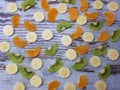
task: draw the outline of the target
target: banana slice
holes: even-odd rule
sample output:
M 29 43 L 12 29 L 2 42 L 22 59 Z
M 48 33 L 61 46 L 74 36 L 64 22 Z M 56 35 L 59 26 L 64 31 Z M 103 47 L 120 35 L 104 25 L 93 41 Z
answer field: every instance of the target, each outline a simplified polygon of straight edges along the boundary
M 42 83 L 42 80 L 39 76 L 35 75 L 30 79 L 30 81 L 31 85 L 35 87 L 39 87 Z
M 6 71 L 7 73 L 12 75 L 13 74 L 17 73 L 18 69 L 18 68 L 17 64 L 11 63 L 6 66 Z
M 77 56 L 76 51 L 73 49 L 68 49 L 65 54 L 65 56 L 66 56 L 68 60 L 74 60 Z
M 82 36 L 82 39 L 86 42 L 92 42 L 94 38 L 94 37 L 93 33 L 89 32 L 85 32 Z
M 16 12 L 18 8 L 16 3 L 12 2 L 9 2 L 7 6 L 7 11 L 12 12 L 10 13 L 15 13 Z
M 119 52 L 115 49 L 109 49 L 107 55 L 107 57 L 111 60 L 117 60 L 119 57 Z
M 53 32 L 50 30 L 44 30 L 42 33 L 42 38 L 45 40 L 49 40 L 53 38 Z
M 96 90 L 106 90 L 107 87 L 106 82 L 99 80 L 95 83 L 95 86 Z
M 66 13 L 67 9 L 67 5 L 65 3 L 62 3 L 58 4 L 58 5 L 57 9 L 59 13 L 63 14 Z
M 90 62 L 91 66 L 95 67 L 99 67 L 101 64 L 101 60 L 98 56 L 94 56 L 90 58 Z
M 71 45 L 72 41 L 71 37 L 68 35 L 63 35 L 61 39 L 61 43 L 65 46 L 67 46 Z
M 3 34 L 7 36 L 10 36 L 14 34 L 14 30 L 12 26 L 11 25 L 7 25 L 3 27 Z
M 70 72 L 69 68 L 65 67 L 63 67 L 59 69 L 58 73 L 61 78 L 68 78 L 70 76 Z
M 76 24 L 83 25 L 87 23 L 87 19 L 84 15 L 80 15 L 77 19 L 76 21 L 78 23 Z
M 108 10 L 113 11 L 117 11 L 119 8 L 119 6 L 116 2 L 112 1 L 114 2 L 110 2 L 107 6 Z
M 76 90 L 76 86 L 72 83 L 71 82 L 67 82 L 64 86 L 64 90 Z
M 94 9 L 97 9 L 98 10 L 103 8 L 103 2 L 100 0 L 95 0 L 92 5 Z
M 9 51 L 11 46 L 10 45 L 8 42 L 4 41 L 5 42 L 1 42 L 0 45 L 0 51 L 3 52 L 8 52 Z
M 13 86 L 13 90 L 25 90 L 26 87 L 25 87 L 24 83 L 20 82 L 17 83 Z
M 45 18 L 45 16 L 43 12 L 39 11 L 40 12 L 35 12 L 33 16 L 34 20 L 37 22 L 42 22 Z
M 26 34 L 26 40 L 31 43 L 35 42 L 36 41 L 38 37 L 36 33 L 34 32 L 28 32 L 28 34 Z
M 34 58 L 31 62 L 31 67 L 35 70 L 39 70 L 42 66 L 42 60 L 39 58 Z

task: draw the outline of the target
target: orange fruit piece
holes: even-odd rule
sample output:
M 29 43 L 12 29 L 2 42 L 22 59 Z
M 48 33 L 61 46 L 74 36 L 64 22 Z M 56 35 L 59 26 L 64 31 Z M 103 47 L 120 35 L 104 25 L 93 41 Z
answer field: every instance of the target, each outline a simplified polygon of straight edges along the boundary
M 68 13 L 70 21 L 75 21 L 78 17 L 78 10 L 76 8 L 72 7 L 71 6 L 68 10 Z
M 87 53 L 89 48 L 88 45 L 84 45 L 82 46 L 75 46 L 74 49 L 78 55 L 79 54 L 82 55 Z
M 26 51 L 26 55 L 29 57 L 35 57 L 39 55 L 41 50 L 42 49 L 38 46 L 37 46 L 33 49 L 29 49 Z
M 48 90 L 57 90 L 58 87 L 60 83 L 58 82 L 60 81 L 55 80 L 51 82 L 50 82 L 48 86 Z
M 40 2 L 41 6 L 41 8 L 45 10 L 46 11 L 47 11 L 51 8 L 50 7 L 47 1 L 48 0 L 41 0 L 41 4 Z
M 14 46 L 18 47 L 19 48 L 24 48 L 27 44 L 28 43 L 20 38 L 21 37 L 16 36 L 14 37 L 13 38 L 13 42 Z
M 18 15 L 13 15 L 11 18 L 11 22 L 13 27 L 16 28 L 19 26 L 20 20 L 20 16 Z
M 85 12 L 84 15 L 85 15 L 87 19 L 92 20 L 93 20 L 97 19 L 99 14 L 97 13 L 99 12 L 95 12 L 89 13 Z
M 76 31 L 71 34 L 70 33 L 70 37 L 73 39 L 76 39 L 80 37 L 82 34 L 82 30 L 80 26 L 77 26 L 76 29 Z
M 106 19 L 106 24 L 107 26 L 111 26 L 114 22 L 115 21 L 115 17 L 114 13 L 110 11 L 106 11 L 105 13 L 104 11 L 104 15 Z
M 57 9 L 53 8 L 49 10 L 47 14 L 48 20 L 48 21 L 53 23 L 54 22 L 56 18 L 58 13 Z
M 108 40 L 109 35 L 107 31 L 102 31 L 99 36 L 97 40 L 99 42 L 103 42 L 107 40 Z
M 24 28 L 29 31 L 32 32 L 36 31 L 36 27 L 33 23 L 29 21 L 25 21 L 24 24 Z
M 86 0 L 80 0 L 80 10 L 81 12 L 85 12 L 88 8 L 88 1 Z
M 82 75 L 79 77 L 79 81 L 77 85 L 78 88 L 82 89 L 87 86 L 88 82 L 88 80 L 86 76 L 84 75 Z

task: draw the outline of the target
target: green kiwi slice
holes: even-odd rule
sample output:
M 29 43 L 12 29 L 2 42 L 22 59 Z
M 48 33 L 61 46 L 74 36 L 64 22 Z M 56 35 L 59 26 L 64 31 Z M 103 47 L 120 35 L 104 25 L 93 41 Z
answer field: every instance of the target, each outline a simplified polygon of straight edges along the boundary
M 20 8 L 21 7 L 23 11 L 26 11 L 31 8 L 37 4 L 35 1 L 36 0 L 26 0 L 20 4 Z
M 22 77 L 28 79 L 30 79 L 35 73 L 25 67 L 21 65 L 19 67 L 19 71 Z
M 116 29 L 109 37 L 109 39 L 111 42 L 115 42 L 119 40 L 120 38 L 120 28 Z
M 75 0 L 61 0 L 62 3 L 74 4 L 73 5 L 75 4 Z
M 88 25 L 90 30 L 94 31 L 98 31 L 102 29 L 103 27 L 103 22 L 101 21 L 97 22 L 94 22 Z
M 92 54 L 98 56 L 106 55 L 107 53 L 107 47 L 105 46 L 101 46 L 96 48 L 95 48 L 91 50 Z
M 105 64 L 107 65 L 98 73 L 98 77 L 103 80 L 105 80 L 110 76 L 111 72 L 111 66 L 109 64 Z
M 24 56 L 19 55 L 14 53 L 8 52 L 7 55 L 8 58 L 11 62 L 19 64 L 23 62 Z
M 44 50 L 44 54 L 50 56 L 54 56 L 56 53 L 58 49 L 58 47 L 57 43 L 54 43 L 52 46 Z
M 77 70 L 82 70 L 87 64 L 87 62 L 85 58 L 81 58 L 75 62 L 71 67 L 72 69 Z
M 63 22 L 59 22 L 57 25 L 56 29 L 58 33 L 59 33 L 67 29 L 72 27 L 72 26 L 69 22 L 65 21 L 61 21 Z
M 62 59 L 56 58 L 55 63 L 54 61 L 54 65 L 53 63 L 48 69 L 48 73 L 49 72 L 53 73 L 57 71 L 63 66 L 63 62 L 60 60 Z

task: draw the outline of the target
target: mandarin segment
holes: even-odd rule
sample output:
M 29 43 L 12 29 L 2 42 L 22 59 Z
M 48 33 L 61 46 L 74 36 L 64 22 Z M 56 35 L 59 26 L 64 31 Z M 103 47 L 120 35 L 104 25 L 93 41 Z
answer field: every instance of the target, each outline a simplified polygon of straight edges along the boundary
M 25 21 L 24 24 L 24 28 L 29 31 L 32 32 L 36 31 L 36 27 L 33 23 L 29 21 Z
M 20 20 L 20 16 L 18 15 L 13 15 L 11 18 L 11 22 L 13 27 L 16 28 L 19 26 Z
M 84 15 L 85 15 L 87 19 L 92 20 L 93 20 L 97 19 L 99 15 L 98 12 L 94 12 L 90 13 L 85 12 Z
M 47 0 L 41 0 L 41 3 L 40 4 L 43 10 L 44 9 L 46 11 L 47 11 L 51 8 L 50 7 L 47 1 Z
M 60 84 L 59 81 L 55 80 L 51 82 L 48 84 L 48 90 L 56 90 Z
M 80 10 L 81 12 L 85 12 L 88 8 L 88 1 L 86 0 L 80 0 Z

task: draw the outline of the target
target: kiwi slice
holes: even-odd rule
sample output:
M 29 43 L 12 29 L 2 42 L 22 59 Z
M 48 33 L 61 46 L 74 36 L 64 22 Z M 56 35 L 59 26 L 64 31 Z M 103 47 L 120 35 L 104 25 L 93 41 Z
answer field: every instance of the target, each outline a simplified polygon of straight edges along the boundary
M 21 65 L 19 67 L 19 71 L 22 77 L 28 79 L 32 78 L 32 77 L 35 73 L 25 67 Z
M 119 40 L 120 38 L 120 28 L 116 29 L 109 37 L 109 39 L 111 42 L 115 42 Z
M 111 66 L 109 64 L 105 64 L 107 65 L 98 73 L 98 77 L 103 80 L 105 80 L 110 76 L 111 72 Z
M 75 62 L 71 67 L 72 69 L 77 70 L 82 70 L 87 64 L 87 62 L 85 58 L 81 58 Z
M 53 63 L 48 69 L 48 73 L 49 72 L 53 73 L 57 71 L 63 66 L 63 62 L 60 60 L 62 59 L 56 58 L 55 63 L 54 61 L 54 65 Z
M 98 56 L 106 55 L 107 53 L 107 47 L 105 46 L 102 46 L 98 47 L 94 49 L 91 50 L 92 54 Z
M 61 0 L 62 3 L 74 4 L 73 5 L 75 4 L 75 0 Z
M 37 4 L 35 1 L 36 0 L 26 0 L 20 4 L 20 8 L 21 7 L 23 11 L 26 11 L 31 8 Z
M 11 62 L 19 64 L 23 62 L 24 56 L 19 55 L 14 53 L 8 52 L 7 55 L 8 58 Z
M 58 33 L 59 33 L 67 29 L 72 27 L 72 26 L 69 22 L 65 21 L 60 22 L 58 23 L 56 28 Z
M 44 50 L 44 54 L 50 56 L 54 56 L 56 53 L 58 49 L 58 47 L 57 43 L 54 43 L 52 46 Z
M 98 31 L 102 29 L 103 27 L 103 22 L 101 21 L 97 22 L 92 22 L 92 23 L 88 25 L 90 30 L 94 31 Z

